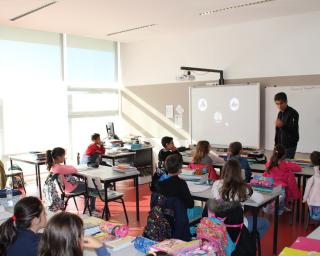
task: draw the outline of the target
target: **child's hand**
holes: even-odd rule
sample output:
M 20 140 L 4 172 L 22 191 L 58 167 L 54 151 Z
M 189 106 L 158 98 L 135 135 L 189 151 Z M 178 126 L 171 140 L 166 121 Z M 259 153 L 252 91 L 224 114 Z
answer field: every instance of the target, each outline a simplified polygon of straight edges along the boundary
M 83 241 L 84 243 L 84 247 L 93 249 L 97 249 L 101 247 L 102 247 L 103 244 L 97 239 L 93 237 L 84 237 Z

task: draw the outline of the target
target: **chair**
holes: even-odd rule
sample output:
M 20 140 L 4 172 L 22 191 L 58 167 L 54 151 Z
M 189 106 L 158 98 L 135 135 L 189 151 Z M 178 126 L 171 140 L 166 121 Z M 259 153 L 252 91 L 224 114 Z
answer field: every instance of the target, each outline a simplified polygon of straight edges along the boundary
M 110 218 L 111 216 L 110 211 L 108 205 L 109 202 L 114 202 L 121 203 L 124 211 L 127 224 L 129 223 L 128 217 L 125 205 L 123 198 L 124 194 L 120 192 L 112 190 L 107 191 L 108 195 L 108 199 L 106 203 L 105 200 L 105 192 L 100 180 L 98 177 L 87 177 L 88 184 L 89 197 L 93 197 L 98 198 L 103 202 L 104 202 L 104 206 L 102 214 L 102 220 L 104 217 L 105 212 L 107 212 L 108 216 L 106 216 L 106 218 Z M 85 208 L 84 213 L 86 209 L 87 208 Z
M 21 167 L 15 164 L 12 165 L 12 166 L 8 168 L 8 172 L 5 173 L 6 178 L 11 178 L 12 180 L 12 187 L 15 188 L 20 188 L 20 184 L 23 189 L 25 193 L 26 195 L 26 193 L 23 171 Z M 20 180 L 21 181 L 17 181 L 17 176 Z
M 75 174 L 70 175 L 76 179 L 78 183 L 83 182 L 85 185 L 85 190 L 83 191 L 72 193 L 74 192 L 66 192 L 62 175 L 57 175 L 57 179 L 56 180 L 61 193 L 61 198 L 64 202 L 64 211 L 65 211 L 68 205 L 69 200 L 72 198 L 74 201 L 77 211 L 79 211 L 75 198 L 76 197 L 78 197 L 83 196 L 85 200 L 85 204 L 84 213 L 83 211 L 84 214 L 87 206 L 89 210 L 90 217 L 91 216 L 91 212 L 90 207 L 88 207 L 89 203 L 89 199 L 87 185 L 87 178 L 83 176 L 76 174 Z
M 307 231 L 307 230 L 309 226 L 309 225 L 314 224 L 320 224 L 320 220 L 316 220 L 312 219 L 310 215 L 311 215 L 311 209 L 312 208 L 308 207 L 307 218 L 305 226 L 305 231 Z
M 215 169 L 212 165 L 206 164 L 200 164 L 190 163 L 188 166 L 188 168 L 193 169 L 207 169 L 208 173 L 208 179 L 214 181 L 219 179 L 219 175 L 217 173 Z

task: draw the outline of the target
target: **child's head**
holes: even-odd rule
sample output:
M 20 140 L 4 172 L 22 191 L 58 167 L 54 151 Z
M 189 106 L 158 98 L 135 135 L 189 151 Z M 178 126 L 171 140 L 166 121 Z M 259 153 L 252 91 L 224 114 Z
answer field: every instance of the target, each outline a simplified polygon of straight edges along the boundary
M 284 92 L 280 92 L 278 93 L 274 96 L 274 100 L 277 106 L 280 111 L 284 111 L 286 109 L 287 105 L 287 96 Z
M 38 253 L 39 256 L 53 256 L 58 255 L 79 256 L 83 256 L 83 223 L 82 219 L 78 216 L 74 214 L 66 212 L 62 212 L 53 216 L 48 223 L 44 231 L 41 239 L 39 244 Z
M 195 164 L 196 163 L 200 163 L 203 158 L 209 153 L 210 149 L 210 145 L 208 141 L 199 141 L 197 144 L 193 160 Z
M 101 144 L 101 140 L 100 135 L 101 134 L 95 133 L 91 135 L 91 139 L 93 143 L 97 144 Z
M 52 150 L 48 150 L 46 153 L 46 158 L 47 170 L 51 171 L 50 170 L 54 164 L 59 164 L 64 162 L 65 160 L 65 149 L 64 149 L 60 147 L 57 147 Z
M 313 151 L 310 156 L 311 163 L 315 166 L 320 166 L 320 152 L 318 151 Z
M 269 172 L 273 167 L 277 167 L 279 163 L 279 161 L 284 159 L 285 155 L 286 152 L 284 147 L 280 144 L 275 146 L 271 157 L 270 159 L 270 163 L 268 169 L 267 167 L 267 172 Z
M 164 148 L 168 150 L 172 150 L 175 146 L 173 140 L 173 138 L 171 137 L 166 136 L 161 139 L 161 143 L 163 147 Z
M 178 154 L 175 154 L 168 156 L 165 161 L 165 167 L 169 174 L 173 175 L 177 175 L 179 174 L 182 167 L 182 162 L 183 164 L 182 157 L 182 156 Z
M 221 197 L 223 200 L 228 201 L 242 201 L 240 202 L 247 200 L 248 196 L 248 190 L 250 191 L 249 196 L 252 192 L 243 179 L 241 173 L 241 168 L 240 164 L 238 160 L 228 160 L 223 167 L 222 172 L 221 178 L 223 179 L 223 184 L 220 191 Z
M 25 197 L 18 201 L 15 206 L 13 216 L 3 223 L 0 227 L 0 255 L 4 255 L 7 248 L 15 241 L 17 233 L 17 229 L 29 229 L 35 232 L 45 227 L 46 223 L 46 213 L 44 208 L 41 202 L 38 198 L 29 196 L 31 197 Z
M 242 150 L 242 144 L 239 142 L 232 142 L 234 143 L 230 143 L 229 147 L 229 151 L 231 155 L 231 156 L 235 156 L 240 155 L 240 154 Z

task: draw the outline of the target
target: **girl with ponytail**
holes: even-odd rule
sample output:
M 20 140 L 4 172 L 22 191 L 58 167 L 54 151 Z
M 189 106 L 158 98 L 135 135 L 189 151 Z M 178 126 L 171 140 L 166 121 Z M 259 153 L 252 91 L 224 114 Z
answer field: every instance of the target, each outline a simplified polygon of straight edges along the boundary
M 286 154 L 285 148 L 281 145 L 276 145 L 273 151 L 273 153 L 270 159 L 266 164 L 266 172 L 264 172 L 263 176 L 268 177 L 272 177 L 275 181 L 275 185 L 281 185 L 285 192 L 285 202 L 292 200 L 300 199 L 301 195 L 298 188 L 294 174 L 294 172 L 300 172 L 302 167 L 293 162 L 286 161 L 284 158 Z
M 3 223 L 0 227 L 0 255 L 10 256 L 21 255 L 36 256 L 37 254 L 38 244 L 40 240 L 40 235 L 38 231 L 46 226 L 46 214 L 43 206 L 41 202 L 38 198 L 34 197 L 26 197 L 17 202 L 14 208 L 13 216 Z

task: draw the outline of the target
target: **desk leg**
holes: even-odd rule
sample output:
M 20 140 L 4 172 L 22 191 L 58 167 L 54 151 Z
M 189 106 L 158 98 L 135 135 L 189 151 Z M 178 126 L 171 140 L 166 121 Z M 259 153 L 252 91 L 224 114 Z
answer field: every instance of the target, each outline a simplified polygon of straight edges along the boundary
M 103 215 L 105 215 L 105 219 L 108 220 L 109 220 L 109 215 L 108 200 L 108 195 L 107 193 L 109 184 L 106 180 L 104 183 L 104 187 L 105 199 L 104 197 L 105 203 L 104 201 L 105 205 L 103 211 L 104 211 Z
M 299 222 L 300 214 L 300 201 L 298 198 L 297 202 L 296 211 L 296 222 Z M 298 186 L 300 192 L 301 190 L 301 176 L 298 176 L 297 181 L 298 179 Z
M 258 209 L 254 208 L 253 211 L 253 227 L 252 231 L 254 236 L 254 238 L 257 244 L 258 248 L 257 247 L 258 251 L 258 255 L 261 256 L 261 245 L 260 238 L 257 228 L 257 221 L 258 213 Z
M 36 176 L 38 186 L 39 194 L 40 199 L 42 200 L 42 196 L 41 181 L 40 171 L 40 167 L 37 163 L 36 166 L 36 174 L 37 178 Z
M 135 176 L 134 180 L 136 193 L 136 216 L 138 223 L 140 220 L 139 204 L 139 187 L 138 176 Z
M 302 197 L 303 197 L 305 190 L 306 186 L 307 178 L 306 176 L 303 176 L 302 189 Z M 304 223 L 305 213 L 305 203 L 302 202 L 301 218 L 302 222 L 303 223 Z
M 277 255 L 277 248 L 278 232 L 278 222 L 279 206 L 279 196 L 277 196 L 275 200 L 275 204 L 274 219 L 274 228 L 273 245 L 273 255 Z
M 38 174 L 38 167 L 36 163 L 35 165 L 35 169 L 36 179 L 36 183 L 37 187 L 39 187 Z

